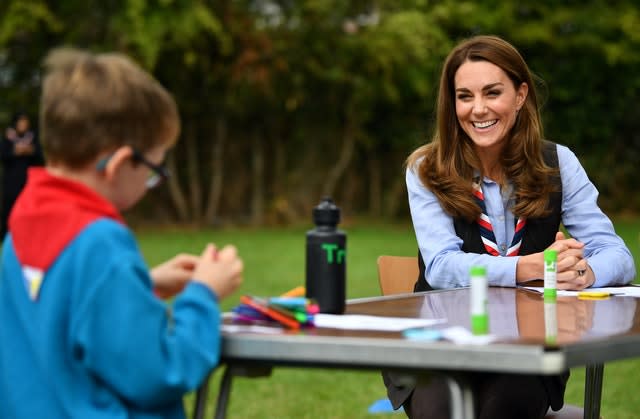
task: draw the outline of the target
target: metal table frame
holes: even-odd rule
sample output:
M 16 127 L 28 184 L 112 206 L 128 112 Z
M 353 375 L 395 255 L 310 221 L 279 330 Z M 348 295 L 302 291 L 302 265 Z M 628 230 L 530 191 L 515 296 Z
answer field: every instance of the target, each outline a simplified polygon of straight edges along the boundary
M 346 369 L 363 368 L 375 370 L 385 369 L 385 364 L 367 364 L 347 363 L 341 364 L 313 361 L 309 358 L 305 361 L 290 361 L 284 362 L 280 360 L 242 362 L 228 361 L 226 368 L 221 379 L 214 418 L 219 419 L 225 418 L 234 376 L 247 377 L 264 377 L 270 375 L 273 367 L 280 366 L 295 366 L 309 368 L 341 368 Z M 451 419 L 473 418 L 473 396 L 472 391 L 466 380 L 466 372 L 486 370 L 468 364 L 469 369 L 464 371 L 465 365 L 459 365 L 462 370 L 454 371 L 445 371 L 440 368 L 426 368 L 423 359 L 421 368 L 414 370 L 401 369 L 406 373 L 407 380 L 418 381 L 432 373 L 446 374 L 450 394 L 451 412 Z M 600 403 L 602 390 L 603 364 L 591 364 L 586 367 L 584 406 L 586 419 L 596 419 L 600 417 Z M 535 362 L 523 352 L 521 356 L 525 359 L 518 361 L 513 357 L 506 361 L 506 368 L 500 372 L 515 372 L 538 373 L 542 370 L 555 372 L 559 359 L 558 353 L 551 353 L 540 363 Z M 204 419 L 208 390 L 208 380 L 197 390 L 193 419 Z M 507 367 L 511 362 L 523 362 L 532 368 L 519 368 Z M 562 372 L 565 368 L 560 368 L 557 372 Z M 546 357 L 538 352 L 537 356 Z M 393 367 L 386 364 L 386 368 Z

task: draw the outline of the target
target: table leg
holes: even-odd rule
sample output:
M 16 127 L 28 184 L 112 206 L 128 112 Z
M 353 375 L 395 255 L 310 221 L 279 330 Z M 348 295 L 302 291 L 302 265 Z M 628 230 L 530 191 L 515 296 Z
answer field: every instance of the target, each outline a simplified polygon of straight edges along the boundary
M 450 401 L 450 407 L 451 419 L 474 419 L 474 406 L 473 393 L 468 381 L 461 376 L 451 376 L 446 377 L 447 384 L 449 389 Z
M 232 366 L 227 366 L 221 380 L 216 407 L 216 411 L 213 419 L 224 419 L 226 416 L 226 412 L 229 398 L 231 390 L 232 379 L 233 377 Z
M 225 371 L 221 380 L 216 407 L 216 411 L 214 417 L 216 419 L 224 419 L 226 416 L 227 407 L 230 394 L 233 376 L 252 377 L 250 378 L 270 376 L 272 372 L 272 368 L 269 366 L 254 366 L 232 365 L 227 365 Z
M 205 378 L 205 379 L 199 388 L 197 389 L 195 406 L 193 415 L 193 419 L 203 419 L 205 412 L 206 408 L 210 375 Z
M 602 391 L 603 372 L 604 366 L 603 364 L 591 364 L 586 367 L 585 387 L 584 416 L 585 419 L 599 419 L 600 415 L 600 407 Z

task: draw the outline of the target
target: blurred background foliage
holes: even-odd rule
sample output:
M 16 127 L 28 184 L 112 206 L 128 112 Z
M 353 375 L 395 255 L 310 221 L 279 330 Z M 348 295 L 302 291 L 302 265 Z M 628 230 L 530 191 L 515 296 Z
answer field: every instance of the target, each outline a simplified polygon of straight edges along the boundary
M 0 124 L 6 126 L 14 110 L 23 109 L 37 115 L 42 59 L 50 48 L 64 45 L 99 51 L 120 51 L 128 54 L 157 77 L 176 96 L 183 123 L 181 139 L 167 160 L 174 174 L 168 186 L 150 195 L 130 217 L 151 222 L 202 225 L 241 224 L 287 224 L 307 217 L 322 195 L 332 195 L 346 214 L 396 218 L 408 217 L 402 164 L 410 151 L 430 138 L 439 71 L 444 57 L 458 40 L 477 34 L 498 34 L 516 45 L 540 80 L 546 137 L 574 149 L 601 193 L 600 205 L 608 211 L 636 213 L 640 208 L 636 165 L 640 158 L 640 13 L 637 0 L 485 0 L 481 1 L 441 0 L 3 0 L 0 4 Z

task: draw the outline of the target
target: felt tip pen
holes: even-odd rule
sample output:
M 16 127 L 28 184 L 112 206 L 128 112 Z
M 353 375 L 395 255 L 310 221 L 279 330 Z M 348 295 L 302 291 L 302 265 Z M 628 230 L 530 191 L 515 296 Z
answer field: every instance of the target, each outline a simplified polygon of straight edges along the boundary
M 264 302 L 257 298 L 248 296 L 249 295 L 244 295 L 239 298 L 241 302 L 252 307 L 276 321 L 291 329 L 299 329 L 300 325 L 298 321 L 288 316 L 284 315 L 273 309 L 267 306 Z
M 306 295 L 306 288 L 303 286 L 298 286 L 294 288 L 282 294 L 281 293 L 281 297 L 302 297 Z
M 268 320 L 269 317 L 257 310 L 247 305 L 240 305 L 232 310 L 235 314 L 244 316 L 245 317 L 251 317 L 257 320 Z
M 308 304 L 309 300 L 303 297 L 273 297 L 269 299 L 269 303 L 278 305 L 283 306 L 289 308 L 295 308 L 300 307 L 304 308 Z
M 283 315 L 294 319 L 301 323 L 306 323 L 307 319 L 306 313 L 298 311 L 288 309 L 281 306 L 272 304 L 268 304 L 268 308 L 272 309 Z

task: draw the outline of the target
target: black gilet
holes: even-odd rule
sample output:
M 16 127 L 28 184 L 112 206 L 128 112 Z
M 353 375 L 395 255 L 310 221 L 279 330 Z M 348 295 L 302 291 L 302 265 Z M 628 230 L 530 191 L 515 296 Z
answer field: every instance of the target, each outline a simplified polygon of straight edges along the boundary
M 550 211 L 549 216 L 538 218 L 527 218 L 525 230 L 519 254 L 526 255 L 543 251 L 555 241 L 555 236 L 559 229 L 561 218 L 562 192 L 562 183 L 559 173 L 550 180 L 556 184 L 556 191 L 551 193 L 547 207 Z M 479 228 L 476 221 L 470 222 L 458 217 L 453 219 L 456 235 L 462 239 L 463 243 L 461 250 L 468 253 L 488 253 L 482 242 Z M 544 141 L 542 151 L 545 164 L 552 168 L 559 168 L 556 144 L 548 141 Z M 425 266 L 420 251 L 418 251 L 418 258 L 420 274 L 414 288 L 414 292 L 427 291 L 432 289 L 425 277 Z

